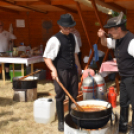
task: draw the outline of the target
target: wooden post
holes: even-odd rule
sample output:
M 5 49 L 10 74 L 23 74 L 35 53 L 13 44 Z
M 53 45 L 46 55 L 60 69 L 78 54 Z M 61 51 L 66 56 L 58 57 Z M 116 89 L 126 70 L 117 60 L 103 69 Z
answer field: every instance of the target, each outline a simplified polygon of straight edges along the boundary
M 96 5 L 94 0 L 91 0 L 92 4 L 93 7 L 97 18 L 99 22 L 102 29 L 103 29 L 102 21 L 101 21 L 98 10 L 97 9 Z
M 82 13 L 82 9 L 81 11 L 80 5 L 77 1 L 76 4 L 77 8 L 82 24 L 82 25 L 84 29 L 85 33 L 87 37 L 90 48 L 92 51 L 87 64 L 84 69 L 84 70 L 88 68 L 88 66 L 90 63 L 94 55 L 94 50 L 92 45 L 91 44 L 91 43 L 87 30 L 84 20 L 82 16 L 83 16 Z M 82 74 L 81 81 L 79 84 L 78 90 L 80 90 L 83 80 L 83 76 Z
M 21 64 L 21 71 L 23 77 L 24 75 L 24 64 Z
M 2 75 L 3 83 L 5 86 L 5 68 L 4 63 L 0 63 L 2 64 Z
M 13 69 L 13 78 L 15 75 L 14 66 L 14 62 L 12 65 Z
M 95 0 L 91 0 L 95 13 L 98 20 L 102 29 L 103 29 L 102 21 L 101 21 L 98 10 L 97 9 L 95 2 Z M 116 83 L 117 93 L 119 96 L 119 79 L 118 74 L 116 74 L 115 83 Z M 108 56 L 108 53 L 111 52 L 111 53 L 114 58 L 114 55 L 112 51 L 108 49 L 107 48 L 106 54 L 103 60 L 103 62 L 107 60 Z
M 88 67 L 88 66 L 90 63 L 93 57 L 94 53 L 94 51 L 93 51 L 90 56 L 87 64 L 84 69 L 85 71 Z M 82 85 L 83 79 L 83 74 L 81 77 L 81 81 L 78 86 L 78 89 L 79 91 Z
M 83 27 L 88 40 L 89 45 L 92 50 L 92 53 L 94 51 L 93 48 L 92 44 L 91 46 L 91 42 L 89 38 L 89 37 L 86 26 L 84 20 L 82 16 L 83 16 L 82 13 L 82 11 L 79 3 L 77 1 L 76 3 L 77 9 L 81 20 L 82 24 Z

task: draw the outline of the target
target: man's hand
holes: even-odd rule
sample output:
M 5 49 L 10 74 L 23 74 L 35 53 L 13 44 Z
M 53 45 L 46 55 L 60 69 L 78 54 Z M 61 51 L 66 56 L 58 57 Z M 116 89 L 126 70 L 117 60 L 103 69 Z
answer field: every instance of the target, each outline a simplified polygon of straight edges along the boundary
M 98 37 L 102 38 L 105 37 L 105 31 L 104 30 L 100 28 L 97 33 Z
M 103 29 L 99 29 L 97 33 L 98 37 L 102 38 L 101 39 L 101 43 L 103 46 L 107 46 L 107 39 L 105 35 L 105 31 Z
M 54 80 L 58 77 L 57 72 L 58 71 L 54 69 L 53 71 L 52 69 L 51 75 L 53 80 Z

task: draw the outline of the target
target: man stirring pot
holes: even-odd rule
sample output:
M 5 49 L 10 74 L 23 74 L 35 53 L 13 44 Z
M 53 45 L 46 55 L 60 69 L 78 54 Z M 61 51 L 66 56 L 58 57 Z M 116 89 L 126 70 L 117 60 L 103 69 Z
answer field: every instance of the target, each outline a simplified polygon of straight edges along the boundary
M 63 90 L 58 84 L 55 79 L 58 77 L 61 82 L 73 97 L 75 100 L 78 94 L 78 75 L 77 71 L 81 74 L 81 68 L 77 55 L 78 52 L 80 51 L 76 41 L 73 34 L 70 33 L 71 27 L 73 27 L 77 24 L 76 23 L 73 19 L 70 14 L 63 14 L 57 22 L 59 26 L 60 30 L 60 31 L 49 39 L 46 45 L 46 46 L 43 57 L 46 64 L 51 71 L 51 75 L 54 80 L 54 83 L 56 95 L 56 106 L 58 118 L 58 130 L 60 131 L 64 131 L 64 111 L 63 102 L 65 98 L 65 94 Z M 69 111 L 70 109 L 71 102 L 69 99 Z M 76 68 L 75 64 L 77 65 L 77 70 Z
M 108 34 L 109 34 L 113 37 L 111 38 L 106 38 L 105 33 L 102 29 L 99 29 L 97 34 L 101 39 L 101 43 L 103 46 L 107 46 L 110 49 L 115 49 L 115 51 L 114 53 L 117 60 L 118 67 L 120 76 L 121 76 L 120 91 L 120 117 L 119 128 L 119 132 L 126 133 L 127 131 L 128 116 L 129 104 L 129 102 L 132 106 L 133 113 L 132 118 L 132 126 L 130 130 L 129 134 L 134 134 L 134 92 L 134 36 L 131 32 L 126 29 L 126 25 L 125 24 L 127 20 L 126 19 L 122 19 L 121 14 L 122 16 L 122 11 L 118 17 L 114 17 L 108 20 L 106 25 L 103 26 L 108 29 Z

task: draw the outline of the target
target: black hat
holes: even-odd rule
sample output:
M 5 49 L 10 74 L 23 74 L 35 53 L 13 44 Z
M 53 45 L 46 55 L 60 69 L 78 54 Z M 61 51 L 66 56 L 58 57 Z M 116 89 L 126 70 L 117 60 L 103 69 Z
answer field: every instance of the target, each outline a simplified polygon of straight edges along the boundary
M 126 19 L 122 19 L 123 17 L 123 13 L 121 12 L 118 17 L 114 17 L 108 20 L 106 25 L 104 25 L 104 28 L 108 28 L 120 26 L 123 24 L 125 24 L 127 20 Z
M 60 20 L 57 21 L 57 22 L 60 26 L 67 27 L 72 27 L 76 25 L 76 22 L 75 22 L 70 14 L 63 14 L 62 16 L 61 14 Z

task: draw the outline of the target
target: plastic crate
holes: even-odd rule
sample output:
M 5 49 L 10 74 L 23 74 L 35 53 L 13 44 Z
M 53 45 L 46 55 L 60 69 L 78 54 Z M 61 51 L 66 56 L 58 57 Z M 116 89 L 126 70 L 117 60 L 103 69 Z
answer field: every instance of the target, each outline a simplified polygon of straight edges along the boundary
M 14 70 L 14 77 L 18 77 L 23 75 L 21 75 L 21 70 Z M 9 74 L 11 78 L 11 82 L 12 82 L 13 74 L 13 70 L 10 70 Z M 26 73 L 26 71 L 24 71 L 24 76 Z
M 17 70 L 21 70 L 21 64 L 14 64 L 14 69 Z M 12 70 L 13 68 L 12 64 L 10 64 L 9 69 Z

